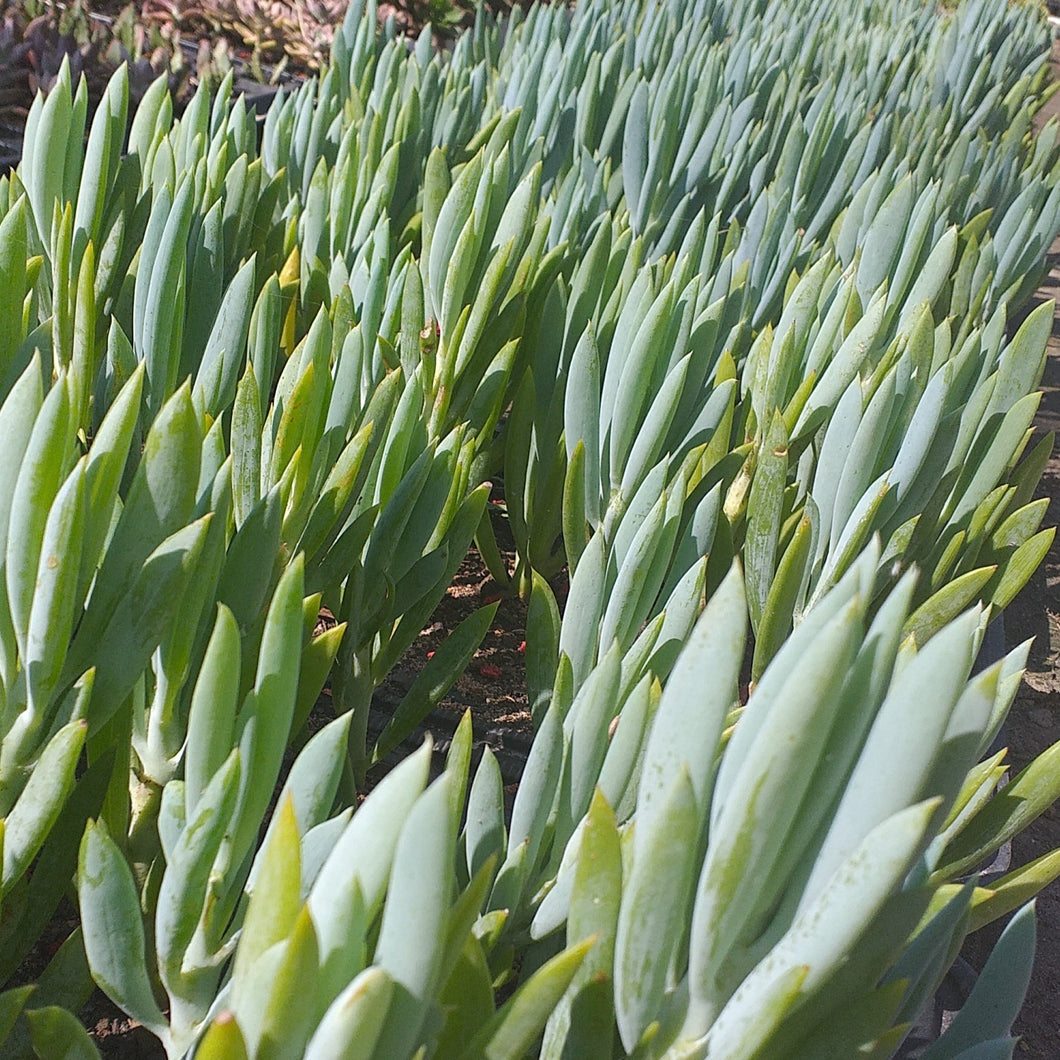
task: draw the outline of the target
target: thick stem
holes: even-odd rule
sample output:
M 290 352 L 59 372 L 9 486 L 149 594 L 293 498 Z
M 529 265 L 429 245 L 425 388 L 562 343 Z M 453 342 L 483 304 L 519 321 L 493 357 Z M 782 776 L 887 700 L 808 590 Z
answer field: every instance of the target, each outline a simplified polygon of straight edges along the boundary
M 355 785 L 360 788 L 363 784 L 370 761 L 367 745 L 368 720 L 372 695 L 374 688 L 371 673 L 371 656 L 370 647 L 353 648 L 352 639 L 345 639 L 339 651 L 332 677 L 332 701 L 337 717 L 351 712 L 351 719 L 348 755 Z

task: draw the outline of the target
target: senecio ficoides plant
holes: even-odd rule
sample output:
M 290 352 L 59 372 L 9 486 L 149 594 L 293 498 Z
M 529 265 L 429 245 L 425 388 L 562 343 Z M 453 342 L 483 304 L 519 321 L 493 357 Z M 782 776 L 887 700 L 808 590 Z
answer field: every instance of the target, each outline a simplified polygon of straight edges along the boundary
M 74 1014 L 95 984 L 177 1058 L 701 1058 L 705 1059 L 893 1057 L 971 931 L 1017 909 L 962 1010 L 925 1055 L 931 1060 L 1008 1057 L 1034 950 L 1033 894 L 1060 873 L 1060 851 L 981 885 L 975 871 L 1060 795 L 1060 747 L 1047 751 L 996 794 L 1007 767 L 994 744 L 1020 680 L 1027 644 L 972 673 L 985 628 L 1029 578 L 1052 542 L 1034 493 L 1053 439 L 1031 440 L 1052 305 L 1009 325 L 1042 278 L 1046 251 L 1060 227 L 1060 125 L 1031 126 L 1048 93 L 1048 32 L 1036 5 L 979 0 L 942 14 L 933 3 L 832 0 L 592 0 L 481 19 L 446 54 L 378 26 L 374 4 L 352 6 L 321 77 L 275 100 L 260 131 L 230 82 L 196 95 L 179 119 L 160 81 L 129 118 L 127 74 L 116 73 L 94 115 L 67 71 L 29 114 L 22 165 L 0 183 L 0 981 L 9 983 L 65 895 L 75 893 L 81 919 L 35 983 L 0 994 L 4 1056 L 96 1056 Z M 465 668 L 495 614 L 486 606 L 451 633 L 374 740 L 366 727 L 372 694 L 427 622 L 472 542 L 500 581 L 528 599 L 526 681 L 536 734 L 510 815 L 490 749 L 473 766 L 470 718 L 432 771 L 430 743 L 404 758 L 359 802 L 367 770 L 404 742 Z M 504 564 L 486 498 L 498 479 L 518 557 Z M 336 718 L 312 734 L 306 720 L 327 679 Z M 551 585 L 564 565 L 571 580 L 562 614 Z

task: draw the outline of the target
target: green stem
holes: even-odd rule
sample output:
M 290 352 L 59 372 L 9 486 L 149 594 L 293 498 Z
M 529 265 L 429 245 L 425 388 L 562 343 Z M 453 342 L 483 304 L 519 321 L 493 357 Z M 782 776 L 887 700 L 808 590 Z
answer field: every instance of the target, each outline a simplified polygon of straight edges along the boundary
M 353 638 L 347 637 L 340 648 L 332 674 L 332 700 L 337 717 L 351 712 L 348 759 L 356 789 L 363 786 L 370 759 L 367 746 L 368 719 L 374 686 L 371 674 L 371 652 L 369 646 L 353 647 Z

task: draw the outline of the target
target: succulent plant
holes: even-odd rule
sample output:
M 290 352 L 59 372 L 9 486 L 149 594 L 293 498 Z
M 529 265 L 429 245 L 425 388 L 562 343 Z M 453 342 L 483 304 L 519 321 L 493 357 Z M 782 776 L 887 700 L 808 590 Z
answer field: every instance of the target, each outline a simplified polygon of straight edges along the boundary
M 259 127 L 232 74 L 202 80 L 181 110 L 164 74 L 133 102 L 134 71 L 120 66 L 94 108 L 69 58 L 27 111 L 24 159 L 0 192 L 0 763 L 5 961 L 18 963 L 73 876 L 83 925 L 34 992 L 0 995 L 17 1056 L 47 1038 L 85 1051 L 60 984 L 76 963 L 174 1056 L 641 1057 L 892 1056 L 970 929 L 1020 909 L 934 1057 L 1007 1056 L 1033 950 L 1032 895 L 1060 873 L 1056 851 L 981 888 L 973 870 L 1060 794 L 1054 747 L 996 793 L 1006 765 L 990 748 L 1018 686 L 1026 645 L 972 676 L 985 627 L 1028 579 L 1053 539 L 1034 491 L 1053 442 L 1031 435 L 1053 306 L 1036 309 L 1010 337 L 1006 323 L 1037 282 L 1060 220 L 1058 123 L 1031 137 L 1031 119 L 1048 93 L 1045 25 L 1030 6 L 975 0 L 946 15 L 921 4 L 594 0 L 480 18 L 446 51 L 404 38 L 371 2 L 350 7 L 319 78 L 278 93 Z M 470 719 L 462 723 L 433 781 L 428 747 L 404 760 L 364 799 L 367 775 L 425 718 L 466 666 L 496 611 L 487 605 L 452 632 L 376 736 L 366 726 L 373 693 L 428 621 L 473 539 L 499 581 L 527 598 L 527 686 L 536 735 L 509 815 L 498 764 L 488 749 L 472 769 Z M 485 499 L 499 479 L 517 559 L 507 568 Z M 311 737 L 306 720 L 327 679 L 336 718 Z M 549 580 L 566 565 L 570 587 L 562 608 Z

